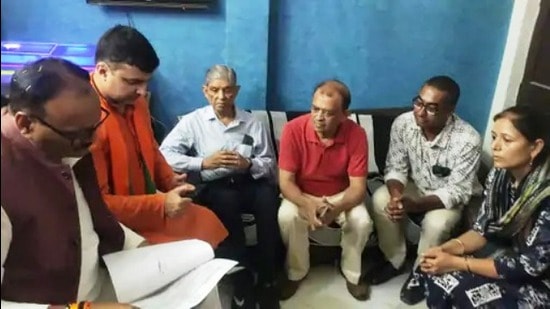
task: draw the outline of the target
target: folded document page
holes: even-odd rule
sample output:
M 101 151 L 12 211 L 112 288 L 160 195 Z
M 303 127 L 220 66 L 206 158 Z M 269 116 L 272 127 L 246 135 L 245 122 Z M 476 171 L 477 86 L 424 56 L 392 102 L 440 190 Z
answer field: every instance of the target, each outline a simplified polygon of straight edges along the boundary
M 118 301 L 122 302 L 131 303 L 143 309 L 170 308 L 179 308 L 184 309 L 191 308 L 199 304 L 212 290 L 226 273 L 238 263 L 234 261 L 223 259 L 214 259 L 213 249 L 208 243 L 198 240 L 186 240 L 121 251 L 103 256 L 109 272 Z

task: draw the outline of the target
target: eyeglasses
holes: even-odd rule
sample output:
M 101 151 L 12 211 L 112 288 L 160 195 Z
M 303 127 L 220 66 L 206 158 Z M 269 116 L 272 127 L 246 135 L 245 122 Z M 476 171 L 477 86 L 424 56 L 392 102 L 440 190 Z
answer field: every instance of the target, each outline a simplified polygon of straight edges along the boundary
M 414 107 L 415 108 L 419 110 L 424 109 L 428 115 L 433 116 L 439 113 L 439 104 L 436 103 L 426 102 L 419 96 L 417 96 L 412 99 L 412 103 Z
M 79 143 L 83 142 L 87 142 L 91 140 L 95 132 L 100 125 L 107 119 L 110 114 L 108 110 L 102 107 L 101 106 L 102 117 L 98 123 L 91 127 L 78 130 L 70 130 L 72 131 L 65 130 L 61 130 L 50 124 L 42 118 L 35 115 L 31 115 L 31 117 L 39 121 L 39 122 L 70 142 L 71 146 L 74 147 L 80 145 Z

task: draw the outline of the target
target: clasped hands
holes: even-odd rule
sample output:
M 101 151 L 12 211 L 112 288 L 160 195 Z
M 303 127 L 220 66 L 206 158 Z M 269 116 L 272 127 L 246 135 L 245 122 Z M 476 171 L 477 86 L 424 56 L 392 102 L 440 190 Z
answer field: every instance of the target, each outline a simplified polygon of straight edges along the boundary
M 427 274 L 438 275 L 458 270 L 460 270 L 460 263 L 466 263 L 463 257 L 454 255 L 447 252 L 440 246 L 429 248 L 429 249 L 422 253 L 420 257 L 420 269 Z
M 306 203 L 299 207 L 299 215 L 308 222 L 309 227 L 312 231 L 319 227 L 328 225 L 332 223 L 340 213 L 342 211 L 337 207 L 336 207 L 325 197 L 307 197 Z
M 417 201 L 411 197 L 405 196 L 398 197 L 391 197 L 389 202 L 385 209 L 386 214 L 391 221 L 396 222 L 400 221 L 408 211 L 411 211 L 415 209 Z
M 203 159 L 202 164 L 203 169 L 229 168 L 236 169 L 245 169 L 249 168 L 251 164 L 250 160 L 244 157 L 235 151 L 221 150 L 216 152 L 210 156 Z

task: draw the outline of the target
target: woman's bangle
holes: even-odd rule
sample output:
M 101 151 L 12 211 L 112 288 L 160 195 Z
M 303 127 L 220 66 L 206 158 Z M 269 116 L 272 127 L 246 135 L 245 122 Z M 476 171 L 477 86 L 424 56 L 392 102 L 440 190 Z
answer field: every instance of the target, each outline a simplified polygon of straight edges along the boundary
M 471 270 L 469 261 L 468 256 L 464 256 L 464 258 L 466 266 L 468 272 L 471 273 Z
M 459 255 L 464 255 L 465 253 L 465 246 L 463 242 L 459 239 L 457 238 L 453 238 L 452 241 L 454 241 L 458 243 L 462 248 L 462 253 Z

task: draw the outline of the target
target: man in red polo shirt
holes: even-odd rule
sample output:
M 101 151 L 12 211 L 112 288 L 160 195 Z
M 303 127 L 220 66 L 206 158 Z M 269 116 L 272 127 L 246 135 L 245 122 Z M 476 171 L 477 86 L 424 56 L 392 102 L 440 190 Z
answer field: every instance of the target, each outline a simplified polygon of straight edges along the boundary
M 359 281 L 361 273 L 361 254 L 373 229 L 373 224 L 367 212 L 365 204 L 368 153 L 366 133 L 360 126 L 347 118 L 351 97 L 350 92 L 346 85 L 336 80 L 329 80 L 321 83 L 315 88 L 311 108 L 311 113 L 292 120 L 284 127 L 280 143 L 279 168 L 279 185 L 284 198 L 278 213 L 278 219 L 283 240 L 287 248 L 286 266 L 288 278 L 281 290 L 281 299 L 287 299 L 294 295 L 309 269 L 309 249 L 308 232 L 317 228 L 335 223 L 342 227 L 342 251 L 341 270 L 346 280 L 347 289 L 354 298 L 365 301 L 369 295 L 369 286 Z

